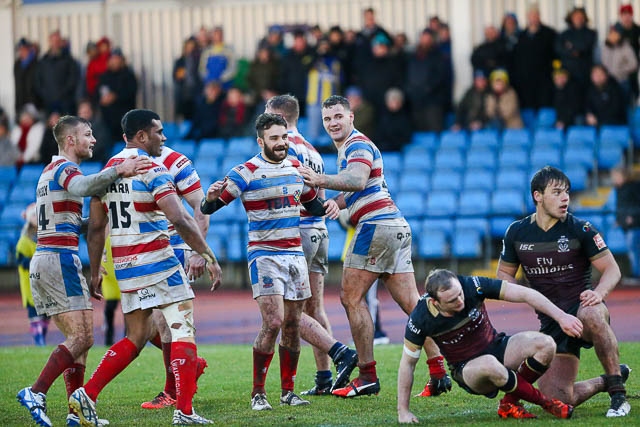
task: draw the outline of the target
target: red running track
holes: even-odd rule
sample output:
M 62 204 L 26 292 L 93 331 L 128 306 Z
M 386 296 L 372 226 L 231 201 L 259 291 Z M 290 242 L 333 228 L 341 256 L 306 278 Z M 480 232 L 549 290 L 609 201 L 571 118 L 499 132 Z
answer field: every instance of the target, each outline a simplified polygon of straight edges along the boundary
M 213 293 L 203 290 L 196 290 L 196 307 L 195 312 L 198 342 L 204 344 L 224 343 L 245 344 L 252 343 L 260 326 L 260 318 L 256 303 L 253 301 L 250 290 L 227 290 L 223 289 Z M 640 288 L 618 287 L 606 301 L 611 313 L 611 323 L 619 341 L 640 341 L 640 312 L 637 307 L 640 296 Z M 0 346 L 31 345 L 32 341 L 29 332 L 26 309 L 22 308 L 19 294 L 0 295 L 0 310 L 3 326 L 0 331 Z M 512 333 L 525 330 L 537 330 L 538 322 L 533 310 L 524 304 L 514 304 L 501 301 L 488 301 L 487 305 L 493 323 L 497 330 Z M 402 343 L 406 316 L 395 303 L 386 290 L 380 289 L 382 327 L 389 337 L 392 343 Z M 351 336 L 346 316 L 340 303 L 338 291 L 334 287 L 325 293 L 325 305 L 336 339 L 346 343 L 351 342 Z M 102 316 L 103 302 L 94 302 L 95 345 L 104 344 L 104 336 L 101 328 L 103 323 Z M 50 333 L 46 342 L 53 345 L 62 341 L 62 335 L 52 324 Z M 123 334 L 122 316 L 119 308 L 116 318 L 117 334 Z

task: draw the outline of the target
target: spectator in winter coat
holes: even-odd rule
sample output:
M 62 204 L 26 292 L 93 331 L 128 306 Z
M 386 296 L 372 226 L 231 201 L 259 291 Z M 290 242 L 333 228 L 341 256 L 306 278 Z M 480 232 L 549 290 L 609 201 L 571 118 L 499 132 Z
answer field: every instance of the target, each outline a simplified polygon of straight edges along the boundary
M 587 92 L 586 113 L 586 120 L 587 124 L 592 126 L 613 125 L 621 125 L 626 123 L 626 104 L 622 90 L 616 80 L 611 77 L 604 66 L 600 65 L 594 65 L 591 71 L 591 83 Z
M 507 72 L 503 69 L 496 69 L 491 73 L 490 78 L 491 91 L 486 99 L 486 114 L 492 128 L 501 129 L 519 129 L 524 127 L 520 114 L 519 103 L 517 95 L 515 91 L 509 84 L 509 78 Z

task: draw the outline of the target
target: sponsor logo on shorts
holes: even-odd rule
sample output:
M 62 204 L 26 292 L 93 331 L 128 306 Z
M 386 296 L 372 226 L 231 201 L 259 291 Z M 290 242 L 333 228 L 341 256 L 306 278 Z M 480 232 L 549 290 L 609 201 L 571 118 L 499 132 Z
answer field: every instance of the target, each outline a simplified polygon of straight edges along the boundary
M 29 278 L 32 279 L 40 279 L 40 273 L 38 272 L 32 272 L 31 274 L 30 272 Z
M 371 265 L 375 265 L 377 260 L 375 257 L 371 257 L 369 260 L 369 264 Z
M 47 297 L 47 301 L 44 304 L 44 308 L 49 309 L 47 308 L 57 307 L 58 305 L 58 303 L 50 298 L 51 297 Z
M 264 276 L 262 277 L 263 287 L 266 289 L 271 288 L 274 286 L 273 279 L 269 276 Z
M 152 299 L 156 297 L 156 294 L 152 292 L 147 288 L 145 288 L 138 291 L 139 300 L 140 302 L 148 299 Z

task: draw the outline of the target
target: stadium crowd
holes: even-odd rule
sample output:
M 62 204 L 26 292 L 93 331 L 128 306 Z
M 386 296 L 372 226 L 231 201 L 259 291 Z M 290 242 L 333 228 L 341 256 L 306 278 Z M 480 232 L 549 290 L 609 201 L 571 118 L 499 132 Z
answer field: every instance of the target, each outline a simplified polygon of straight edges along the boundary
M 453 98 L 454 75 L 449 26 L 436 16 L 432 16 L 412 47 L 405 33 L 392 34 L 377 22 L 374 9 L 363 11 L 363 27 L 357 31 L 336 25 L 324 30 L 316 25 L 273 25 L 258 43 L 254 58 L 237 58 L 232 45 L 225 41 L 223 27 L 201 28 L 184 41 L 181 55 L 174 61 L 173 72 L 175 120 L 187 120 L 193 125 L 185 138 L 196 139 L 250 135 L 252 121 L 263 110 L 265 100 L 276 94 L 290 93 L 300 100 L 301 117 L 308 118 L 307 135 L 312 141 L 321 136 L 320 111 L 322 101 L 332 94 L 360 94 L 363 109 L 370 111 L 358 125 L 372 135 L 384 151 L 399 151 L 414 131 L 440 131 L 445 129 L 522 128 L 521 109 L 555 108 L 558 129 L 577 124 L 601 125 L 626 123 L 628 109 L 638 98 L 638 55 L 640 48 L 640 27 L 634 22 L 632 5 L 621 5 L 618 22 L 612 23 L 607 34 L 600 36 L 588 26 L 589 18 L 584 7 L 574 7 L 566 16 L 567 27 L 554 29 L 542 23 L 536 5 L 529 8 L 523 26 L 514 13 L 507 13 L 499 26 L 487 25 L 484 40 L 474 48 L 470 60 L 473 67 L 473 84 L 457 104 Z M 119 118 L 136 104 L 137 78 L 128 65 L 125 54 L 106 37 L 86 45 L 86 57 L 81 59 L 71 56 L 68 42 L 59 31 L 52 32 L 44 55 L 38 45 L 22 37 L 17 44 L 14 71 L 16 92 L 15 113 L 18 123 L 8 126 L 13 145 L 18 148 L 18 163 L 47 163 L 53 144 L 49 131 L 58 116 L 77 112 L 81 103 L 87 100 L 95 113 L 89 115 L 112 141 L 120 140 Z M 110 152 L 107 146 L 97 159 L 106 161 Z M 5 162 L 13 161 L 7 153 Z

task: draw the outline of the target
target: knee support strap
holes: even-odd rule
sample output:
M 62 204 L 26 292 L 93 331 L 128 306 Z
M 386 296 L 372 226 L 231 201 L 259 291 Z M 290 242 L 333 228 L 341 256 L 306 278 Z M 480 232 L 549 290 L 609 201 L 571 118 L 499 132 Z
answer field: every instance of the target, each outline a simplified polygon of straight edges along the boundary
M 195 334 L 195 329 L 193 319 L 193 310 L 192 308 L 181 310 L 179 308 L 180 303 L 174 303 L 161 309 L 171 333 L 172 341 L 176 341 L 182 338 L 194 338 Z

